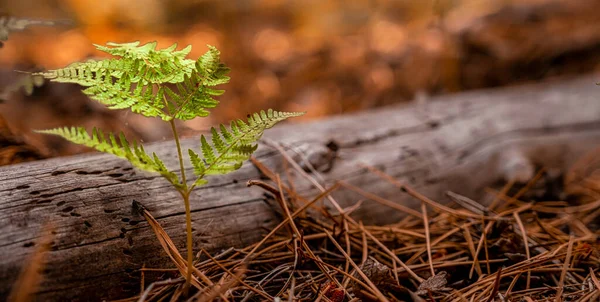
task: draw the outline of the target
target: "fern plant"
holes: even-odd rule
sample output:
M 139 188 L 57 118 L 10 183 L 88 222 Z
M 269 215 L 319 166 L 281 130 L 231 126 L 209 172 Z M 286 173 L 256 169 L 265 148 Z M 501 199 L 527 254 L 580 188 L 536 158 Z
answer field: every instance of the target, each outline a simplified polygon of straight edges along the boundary
M 116 57 L 97 61 L 77 62 L 64 68 L 35 74 L 56 82 L 75 83 L 85 87 L 83 93 L 113 109 L 129 109 L 133 112 L 149 117 L 158 117 L 171 125 L 179 162 L 179 174 L 167 168 L 161 159 L 155 154 L 148 154 L 140 143 L 128 141 L 122 133 L 105 135 L 102 131 L 94 129 L 90 135 L 84 128 L 69 127 L 38 131 L 47 134 L 58 135 L 72 142 L 90 147 L 102 152 L 106 152 L 127 160 L 138 169 L 161 174 L 180 194 L 185 205 L 187 240 L 187 259 L 188 265 L 185 288 L 189 287 L 193 262 L 191 214 L 190 207 L 190 194 L 195 187 L 207 184 L 206 176 L 229 173 L 240 168 L 257 148 L 257 142 L 265 130 L 288 118 L 303 115 L 297 112 L 262 111 L 248 116 L 247 121 L 233 120 L 229 127 L 220 124 L 218 129 L 212 128 L 210 141 L 203 134 L 200 139 L 200 151 L 188 150 L 189 157 L 194 169 L 195 179 L 188 182 L 184 168 L 184 159 L 175 121 L 209 116 L 209 110 L 220 104 L 215 98 L 224 92 L 213 87 L 229 82 L 228 69 L 220 60 L 220 52 L 210 45 L 208 51 L 195 61 L 187 58 L 192 46 L 176 51 L 176 44 L 166 49 L 156 49 L 156 42 L 141 45 L 135 42 L 126 44 L 109 43 L 105 46 L 96 45 L 97 49 Z

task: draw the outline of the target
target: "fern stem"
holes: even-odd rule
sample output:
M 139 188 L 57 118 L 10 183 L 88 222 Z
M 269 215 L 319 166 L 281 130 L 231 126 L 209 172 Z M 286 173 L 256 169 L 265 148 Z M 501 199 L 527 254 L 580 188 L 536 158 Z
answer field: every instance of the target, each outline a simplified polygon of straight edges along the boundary
M 187 295 L 190 286 L 192 269 L 193 263 L 193 248 L 192 227 L 191 212 L 189 198 L 189 192 L 181 193 L 184 200 L 186 217 L 186 230 L 187 236 L 186 240 L 187 250 L 187 268 L 186 281 L 184 287 L 184 295 L 188 296 Z
M 174 136 L 174 139 L 176 144 L 178 155 L 182 180 L 183 191 L 188 192 L 188 188 L 187 183 L 184 166 L 182 153 L 181 149 L 181 145 L 179 139 L 178 133 L 176 128 L 174 119 L 171 119 L 170 122 L 172 132 Z
M 186 232 L 187 238 L 186 237 L 187 254 L 187 264 L 186 281 L 184 287 L 184 295 L 188 296 L 187 295 L 191 281 L 191 277 L 193 262 L 193 245 L 192 230 L 191 209 L 189 199 L 190 191 L 188 187 L 186 178 L 182 152 L 178 133 L 175 124 L 174 119 L 170 120 L 171 129 L 173 134 L 177 149 L 182 181 L 182 187 L 180 190 L 184 203 L 185 207 L 186 219 Z

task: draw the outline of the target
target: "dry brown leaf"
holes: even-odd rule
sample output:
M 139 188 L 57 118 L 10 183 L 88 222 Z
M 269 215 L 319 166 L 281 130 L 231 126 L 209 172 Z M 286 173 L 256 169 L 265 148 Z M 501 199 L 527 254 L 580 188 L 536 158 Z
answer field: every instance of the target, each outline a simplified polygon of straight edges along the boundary
M 426 295 L 430 292 L 435 292 L 448 291 L 452 289 L 446 287 L 447 281 L 447 275 L 448 275 L 446 271 L 442 271 L 437 274 L 432 276 L 419 285 L 418 291 L 416 293 L 419 295 Z

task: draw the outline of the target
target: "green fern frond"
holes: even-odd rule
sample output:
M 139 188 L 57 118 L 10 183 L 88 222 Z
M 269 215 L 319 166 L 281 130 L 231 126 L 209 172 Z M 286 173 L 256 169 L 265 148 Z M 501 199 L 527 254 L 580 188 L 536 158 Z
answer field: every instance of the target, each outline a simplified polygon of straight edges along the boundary
M 152 85 L 145 85 L 141 83 L 139 74 L 129 72 L 136 69 L 136 63 L 121 61 L 114 59 L 108 59 L 100 61 L 91 61 L 71 64 L 65 68 L 56 70 L 52 70 L 36 74 L 51 80 L 64 83 L 74 83 L 88 88 L 84 89 L 83 93 L 87 95 L 91 98 L 106 105 L 111 109 L 121 109 L 130 108 L 133 112 L 142 114 L 151 117 L 160 117 L 166 120 L 170 119 L 168 115 L 163 111 L 165 104 L 163 97 L 164 89 L 160 88 L 154 93 Z
M 210 115 L 208 110 L 215 107 L 220 103 L 212 97 L 224 94 L 224 90 L 213 89 L 209 87 L 227 83 L 230 79 L 227 75 L 230 69 L 220 62 L 220 53 L 214 46 L 208 46 L 209 50 L 196 61 L 195 67 L 198 72 L 184 78 L 184 82 L 176 85 L 178 94 L 174 92 L 167 87 L 166 92 L 169 96 L 174 108 L 170 109 L 175 119 L 188 120 L 198 117 L 204 117 Z
M 224 90 L 213 89 L 209 87 L 227 83 L 230 79 L 227 75 L 230 69 L 220 62 L 220 52 L 214 47 L 209 45 L 209 50 L 196 61 L 195 66 L 196 73 L 184 77 L 184 80 L 176 85 L 177 93 L 166 86 L 165 92 L 169 97 L 171 106 L 170 111 L 175 119 L 188 120 L 198 117 L 204 117 L 209 115 L 208 109 L 214 108 L 220 103 L 212 97 L 224 94 Z
M 196 61 L 185 58 L 191 50 L 191 45 L 177 52 L 175 44 L 168 48 L 160 50 L 156 50 L 156 41 L 140 46 L 138 42 L 121 44 L 109 43 L 105 46 L 95 45 L 98 49 L 119 58 L 74 63 L 64 68 L 38 73 L 48 79 L 58 82 L 75 83 L 87 88 L 83 92 L 92 98 L 106 105 L 111 109 L 121 109 L 130 108 L 133 112 L 152 117 L 159 117 L 165 120 L 177 119 L 188 120 L 198 117 L 206 117 L 209 113 L 208 109 L 218 106 L 218 101 L 213 98 L 225 92 L 211 87 L 229 82 L 228 69 L 220 60 L 220 52 L 215 48 L 209 45 L 209 51 Z M 166 84 L 174 84 L 175 88 L 171 88 Z
M 175 186 L 181 186 L 178 176 L 174 173 L 168 170 L 162 161 L 161 161 L 155 153 L 151 156 L 145 152 L 143 146 L 135 141 L 131 144 L 125 137 L 122 132 L 118 134 L 118 141 L 114 133 L 108 133 L 108 140 L 103 132 L 94 127 L 91 137 L 83 127 L 65 127 L 46 130 L 41 130 L 36 132 L 60 136 L 74 143 L 93 148 L 99 151 L 115 155 L 115 156 L 126 159 L 135 167 L 146 171 L 159 173 Z
M 169 120 L 172 118 L 162 109 L 165 107 L 164 88 L 160 87 L 155 92 L 152 86 L 147 86 L 133 83 L 127 75 L 113 83 L 109 82 L 100 82 L 85 89 L 81 92 L 106 105 L 111 109 L 123 109 L 130 108 L 135 113 L 140 113 L 149 117 L 160 117 L 164 120 Z
M 193 75 L 189 77 L 186 76 L 184 82 L 176 85 L 176 90 L 173 90 L 168 87 L 165 87 L 165 92 L 169 97 L 170 101 L 170 111 L 174 118 L 182 120 L 190 120 L 196 117 L 204 117 L 208 116 L 210 112 L 207 110 L 215 107 L 220 103 L 212 97 L 223 93 L 223 90 L 215 90 L 207 87 L 202 84 L 202 80 L 198 75 Z
M 220 51 L 213 46 L 208 45 L 209 50 L 197 60 L 195 66 L 199 76 L 202 78 L 202 84 L 208 86 L 215 86 L 227 83 L 231 79 L 226 75 L 229 73 L 230 69 L 223 64 L 220 60 Z
M 211 128 L 212 140 L 212 145 L 209 144 L 205 136 L 201 136 L 201 142 L 200 146 L 202 157 L 193 150 L 188 150 L 195 173 L 198 177 L 194 185 L 202 185 L 206 183 L 205 176 L 212 175 L 225 174 L 238 169 L 242 166 L 243 162 L 248 159 L 257 147 L 256 143 L 260 138 L 265 130 L 274 126 L 275 124 L 288 118 L 305 114 L 301 112 L 280 112 L 269 109 L 267 112 L 263 111 L 249 116 L 247 122 L 240 120 L 232 121 L 229 130 L 225 126 L 219 125 L 220 133 L 215 128 Z
M 136 83 L 140 81 L 140 76 L 137 76 L 137 70 L 140 68 L 134 64 L 137 62 L 122 61 L 115 59 L 107 59 L 99 61 L 91 60 L 84 62 L 79 62 L 73 63 L 64 68 L 38 73 L 46 78 L 56 82 L 69 83 L 73 83 L 88 87 L 94 85 L 111 80 L 113 77 L 118 79 L 127 74 L 136 74 L 136 77 L 132 80 Z
M 195 61 L 186 58 L 192 48 L 188 46 L 181 50 L 176 51 L 177 43 L 165 49 L 159 50 L 156 49 L 157 42 L 152 42 L 139 46 L 140 42 L 124 43 L 112 43 L 108 42 L 107 46 L 95 45 L 97 49 L 112 55 L 120 57 L 120 61 L 126 62 L 130 62 L 138 65 L 131 71 L 135 71 L 140 78 L 134 82 L 141 81 L 144 85 L 152 83 L 158 84 L 165 83 L 177 83 L 182 81 L 185 75 L 191 74 L 194 70 Z

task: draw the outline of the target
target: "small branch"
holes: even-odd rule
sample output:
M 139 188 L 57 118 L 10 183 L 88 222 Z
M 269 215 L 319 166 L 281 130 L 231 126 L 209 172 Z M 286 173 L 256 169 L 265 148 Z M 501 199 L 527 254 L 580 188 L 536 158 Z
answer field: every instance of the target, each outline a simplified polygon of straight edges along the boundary
M 435 271 L 434 271 L 431 247 L 430 237 L 429 224 L 427 214 L 427 205 L 423 202 L 421 202 L 421 208 L 423 215 L 423 222 L 425 231 L 426 241 L 427 252 L 432 276 L 435 276 Z

